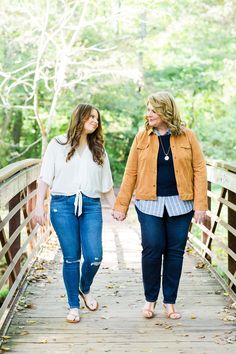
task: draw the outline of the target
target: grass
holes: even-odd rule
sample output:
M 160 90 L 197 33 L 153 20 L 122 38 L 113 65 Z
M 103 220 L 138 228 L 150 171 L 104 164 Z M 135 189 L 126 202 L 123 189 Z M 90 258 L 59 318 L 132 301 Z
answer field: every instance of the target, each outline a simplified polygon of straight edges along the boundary
M 2 289 L 0 291 L 0 306 L 2 305 L 9 292 L 9 288 L 8 285 L 4 285 Z

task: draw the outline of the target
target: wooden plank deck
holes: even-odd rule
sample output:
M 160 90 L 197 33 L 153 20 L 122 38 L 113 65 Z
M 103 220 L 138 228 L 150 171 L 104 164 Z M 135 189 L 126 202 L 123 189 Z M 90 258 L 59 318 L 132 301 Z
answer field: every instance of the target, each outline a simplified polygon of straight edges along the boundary
M 236 353 L 235 336 L 235 324 L 232 320 L 236 310 L 229 307 L 232 302 L 228 296 L 224 296 L 224 291 L 207 269 L 198 269 L 194 267 L 199 260 L 191 253 L 186 254 L 177 307 L 182 313 L 181 320 L 174 321 L 166 318 L 162 308 L 161 298 L 157 303 L 155 319 L 147 320 L 142 317 L 141 310 L 143 303 L 143 294 L 140 265 L 140 244 L 139 227 L 132 207 L 127 220 L 121 223 L 112 220 L 106 208 L 104 208 L 104 260 L 93 286 L 93 290 L 99 301 L 100 307 L 98 311 L 90 312 L 83 307 L 82 312 L 82 318 L 80 324 L 70 324 L 65 321 L 67 306 L 61 272 L 61 251 L 55 253 L 58 244 L 54 235 L 41 254 L 32 274 L 28 278 L 28 283 L 19 301 L 17 309 L 13 312 L 11 323 L 6 334 L 8 337 L 3 345 L 9 352 L 22 354 L 55 353 L 71 354 L 78 353 L 151 353 L 165 354 L 176 353 L 188 354 L 197 353 L 205 354 L 212 353 Z

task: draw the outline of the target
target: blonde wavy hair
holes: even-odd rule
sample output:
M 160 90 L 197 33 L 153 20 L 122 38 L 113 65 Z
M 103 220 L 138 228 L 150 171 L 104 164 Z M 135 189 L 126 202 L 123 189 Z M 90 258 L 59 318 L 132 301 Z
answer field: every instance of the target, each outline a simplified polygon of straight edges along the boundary
M 148 98 L 148 102 L 146 103 L 150 103 L 153 107 L 155 111 L 159 116 L 166 124 L 170 130 L 173 135 L 180 135 L 184 134 L 184 127 L 186 126 L 185 122 L 182 121 L 174 98 L 170 93 L 165 91 L 155 93 L 151 94 Z M 148 121 L 147 116 L 145 116 L 145 126 L 147 130 L 150 128 Z

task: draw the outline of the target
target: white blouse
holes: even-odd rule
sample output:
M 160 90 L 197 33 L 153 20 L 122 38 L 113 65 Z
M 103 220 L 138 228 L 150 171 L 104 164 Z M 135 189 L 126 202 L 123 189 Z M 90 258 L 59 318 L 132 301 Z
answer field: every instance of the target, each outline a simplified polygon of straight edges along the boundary
M 105 155 L 104 162 L 102 166 L 94 162 L 92 154 L 88 146 L 84 150 L 81 155 L 77 150 L 68 162 L 66 162 L 66 158 L 70 148 L 70 144 L 62 145 L 55 140 L 57 139 L 62 142 L 66 142 L 66 135 L 61 135 L 52 139 L 49 143 L 42 161 L 42 164 L 39 179 L 48 184 L 52 194 L 68 195 L 67 196 L 76 194 L 77 198 L 75 204 L 81 209 L 82 205 L 80 205 L 82 200 L 81 193 L 85 194 L 86 196 L 94 198 L 101 197 L 101 193 L 105 193 L 111 190 L 113 183 L 108 156 L 106 152 Z

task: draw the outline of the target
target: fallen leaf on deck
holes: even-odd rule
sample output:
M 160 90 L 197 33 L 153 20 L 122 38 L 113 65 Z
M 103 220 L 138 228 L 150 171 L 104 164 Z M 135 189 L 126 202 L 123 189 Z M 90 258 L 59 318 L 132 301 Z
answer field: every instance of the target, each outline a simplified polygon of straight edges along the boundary
M 36 308 L 36 305 L 32 304 L 25 304 L 24 308 L 25 306 L 25 308 L 34 309 Z
M 200 262 L 198 262 L 195 266 L 195 268 L 200 269 L 204 268 L 205 264 L 206 263 Z
M 24 336 L 29 334 L 29 332 L 28 331 L 24 331 L 20 333 L 20 336 Z
M 217 338 L 217 339 L 213 341 L 217 344 L 223 345 L 227 344 L 227 341 L 222 338 Z
M 198 317 L 194 314 L 191 314 L 191 319 L 196 319 Z
M 236 335 L 231 335 L 233 336 L 230 336 L 226 339 L 229 340 L 232 342 L 235 342 L 236 340 Z
M 159 326 L 163 326 L 164 324 L 160 322 L 156 322 L 158 323 L 155 323 L 155 325 Z
M 227 343 L 232 344 L 234 344 L 234 341 L 227 339 Z
M 26 322 L 29 324 L 33 324 L 37 322 L 38 321 L 32 320 L 27 320 Z
M 215 293 L 217 295 L 221 295 L 221 290 L 216 290 Z
M 163 328 L 167 329 L 172 329 L 172 326 L 170 325 L 168 325 Z
M 236 317 L 234 316 L 227 316 L 223 318 L 223 321 L 227 322 L 230 321 L 236 321 Z

